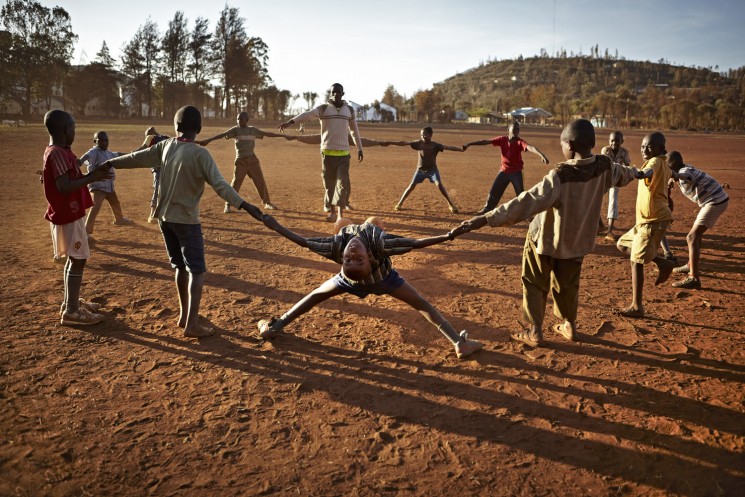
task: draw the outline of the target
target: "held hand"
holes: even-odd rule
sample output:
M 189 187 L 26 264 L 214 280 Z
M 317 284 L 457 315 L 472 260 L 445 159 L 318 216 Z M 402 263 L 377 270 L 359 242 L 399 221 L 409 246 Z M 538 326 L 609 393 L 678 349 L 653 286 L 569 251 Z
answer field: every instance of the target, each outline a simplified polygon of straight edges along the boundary
M 245 210 L 250 215 L 258 221 L 263 221 L 262 217 L 263 213 L 259 208 L 254 205 L 244 201 L 240 206 L 240 209 Z
M 291 119 L 290 121 L 284 122 L 279 124 L 277 127 L 278 130 L 283 133 L 285 128 L 291 126 L 293 123 Z
M 89 176 L 94 182 L 108 179 L 112 179 L 114 177 L 114 173 L 110 170 L 110 165 L 107 167 L 108 161 L 92 171 Z
M 201 140 L 199 141 L 195 141 L 195 143 L 201 146 L 205 147 L 210 143 L 209 140 Z
M 635 169 L 635 175 L 636 179 L 642 179 L 644 178 L 644 174 L 642 170 L 638 169 Z
M 543 155 L 542 156 L 542 160 L 544 164 L 548 164 L 549 162 L 549 160 L 547 156 Z
M 363 151 L 361 150 L 359 151 L 358 152 L 358 162 L 362 162 L 363 160 Z
M 461 225 L 465 231 L 471 231 L 479 229 L 487 224 L 486 217 L 482 215 L 480 216 L 476 216 L 468 220 L 464 221 Z
M 469 145 L 470 144 L 466 144 L 462 145 L 462 149 L 464 153 L 467 149 L 468 149 Z
M 467 230 L 463 224 L 462 224 L 451 230 L 448 234 L 451 239 L 453 239 L 463 234 L 468 232 L 470 230 Z

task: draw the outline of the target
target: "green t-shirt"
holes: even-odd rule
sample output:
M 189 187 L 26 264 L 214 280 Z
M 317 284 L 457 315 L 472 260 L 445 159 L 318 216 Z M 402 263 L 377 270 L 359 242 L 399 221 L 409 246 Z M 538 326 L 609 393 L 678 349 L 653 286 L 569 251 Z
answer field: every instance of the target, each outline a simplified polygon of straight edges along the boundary
M 263 139 L 264 133 L 260 130 L 252 126 L 240 127 L 241 126 L 236 126 L 227 131 L 226 140 L 231 138 L 235 140 L 236 156 L 237 158 L 246 157 L 251 157 L 255 156 L 254 148 L 255 148 L 255 139 Z

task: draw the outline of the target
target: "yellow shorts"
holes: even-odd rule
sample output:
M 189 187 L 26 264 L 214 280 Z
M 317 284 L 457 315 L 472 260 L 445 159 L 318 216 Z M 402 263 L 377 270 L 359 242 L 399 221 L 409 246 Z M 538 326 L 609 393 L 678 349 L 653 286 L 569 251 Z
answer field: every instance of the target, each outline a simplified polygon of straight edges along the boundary
M 618 241 L 618 245 L 631 249 L 630 260 L 635 263 L 644 264 L 651 262 L 655 257 L 657 253 L 657 249 L 671 222 L 672 221 L 660 221 L 636 225 L 622 236 Z

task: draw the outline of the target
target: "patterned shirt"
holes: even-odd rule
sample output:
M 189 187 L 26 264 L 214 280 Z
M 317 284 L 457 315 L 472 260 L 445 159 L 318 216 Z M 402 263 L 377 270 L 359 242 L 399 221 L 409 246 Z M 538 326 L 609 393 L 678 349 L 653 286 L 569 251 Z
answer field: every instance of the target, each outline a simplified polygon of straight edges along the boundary
M 527 235 L 536 243 L 538 253 L 560 259 L 572 259 L 582 257 L 594 249 L 603 195 L 612 186 L 623 186 L 635 179 L 636 169 L 614 163 L 604 155 L 595 155 L 585 159 L 571 160 L 559 164 L 537 184 L 514 199 L 497 207 L 485 215 L 489 225 L 495 227 L 514 224 L 534 216 Z
M 321 127 L 321 153 L 332 152 L 348 152 L 344 155 L 349 155 L 349 147 L 348 136 L 351 131 L 357 150 L 362 152 L 363 148 L 355 115 L 354 109 L 342 100 L 342 105 L 338 108 L 331 102 L 319 106 L 309 111 L 300 114 L 292 119 L 295 123 L 301 123 L 313 119 L 319 119 Z M 330 155 L 342 155 L 331 153 Z
M 236 158 L 249 157 L 255 157 L 255 141 L 258 139 L 263 139 L 265 135 L 261 130 L 252 126 L 240 127 L 239 125 L 227 130 L 225 139 L 235 139 Z
M 712 177 L 706 173 L 697 169 L 690 165 L 686 164 L 677 172 L 678 180 L 678 184 L 682 193 L 692 201 L 697 203 L 701 207 L 707 204 L 720 204 L 729 199 L 728 195 L 719 183 Z
M 615 163 L 627 166 L 631 165 L 630 157 L 627 150 L 623 147 L 619 147 L 618 152 L 614 153 L 611 146 L 606 146 L 602 148 L 601 153 L 602 154 L 607 156 Z
M 85 216 L 85 210 L 93 205 L 91 197 L 87 188 L 83 187 L 66 194 L 61 193 L 57 188 L 56 179 L 67 174 L 70 180 L 76 180 L 83 176 L 78 166 L 76 157 L 69 147 L 62 147 L 50 144 L 45 150 L 43 158 L 43 170 L 42 174 L 44 193 L 48 204 L 45 215 L 46 219 L 56 225 L 64 225 L 75 221 Z
M 361 283 L 366 284 L 373 284 L 384 280 L 392 270 L 392 264 L 390 256 L 403 254 L 413 250 L 415 240 L 395 235 L 388 234 L 373 224 L 365 223 L 361 225 L 350 225 L 343 228 L 339 234 L 333 237 L 315 238 L 307 238 L 308 248 L 312 251 L 339 264 L 343 263 L 343 252 L 350 240 L 355 237 L 359 237 L 372 255 L 370 261 L 372 269 L 371 274 Z

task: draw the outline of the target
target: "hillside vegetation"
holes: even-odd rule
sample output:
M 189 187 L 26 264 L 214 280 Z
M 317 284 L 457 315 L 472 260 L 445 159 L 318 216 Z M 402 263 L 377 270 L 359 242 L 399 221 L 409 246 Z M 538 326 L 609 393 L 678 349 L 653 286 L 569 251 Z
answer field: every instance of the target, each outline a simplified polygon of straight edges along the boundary
M 541 107 L 552 113 L 556 122 L 561 124 L 578 115 L 586 117 L 596 116 L 606 120 L 609 126 L 680 129 L 745 130 L 745 66 L 722 73 L 712 68 L 676 66 L 666 62 L 632 61 L 595 52 L 595 56 L 532 57 L 488 62 L 435 84 L 426 97 L 435 102 L 430 118 L 450 118 L 455 111 L 464 110 L 472 115 L 499 114 L 524 106 Z M 423 95 L 416 94 L 413 100 L 420 102 L 426 101 Z

